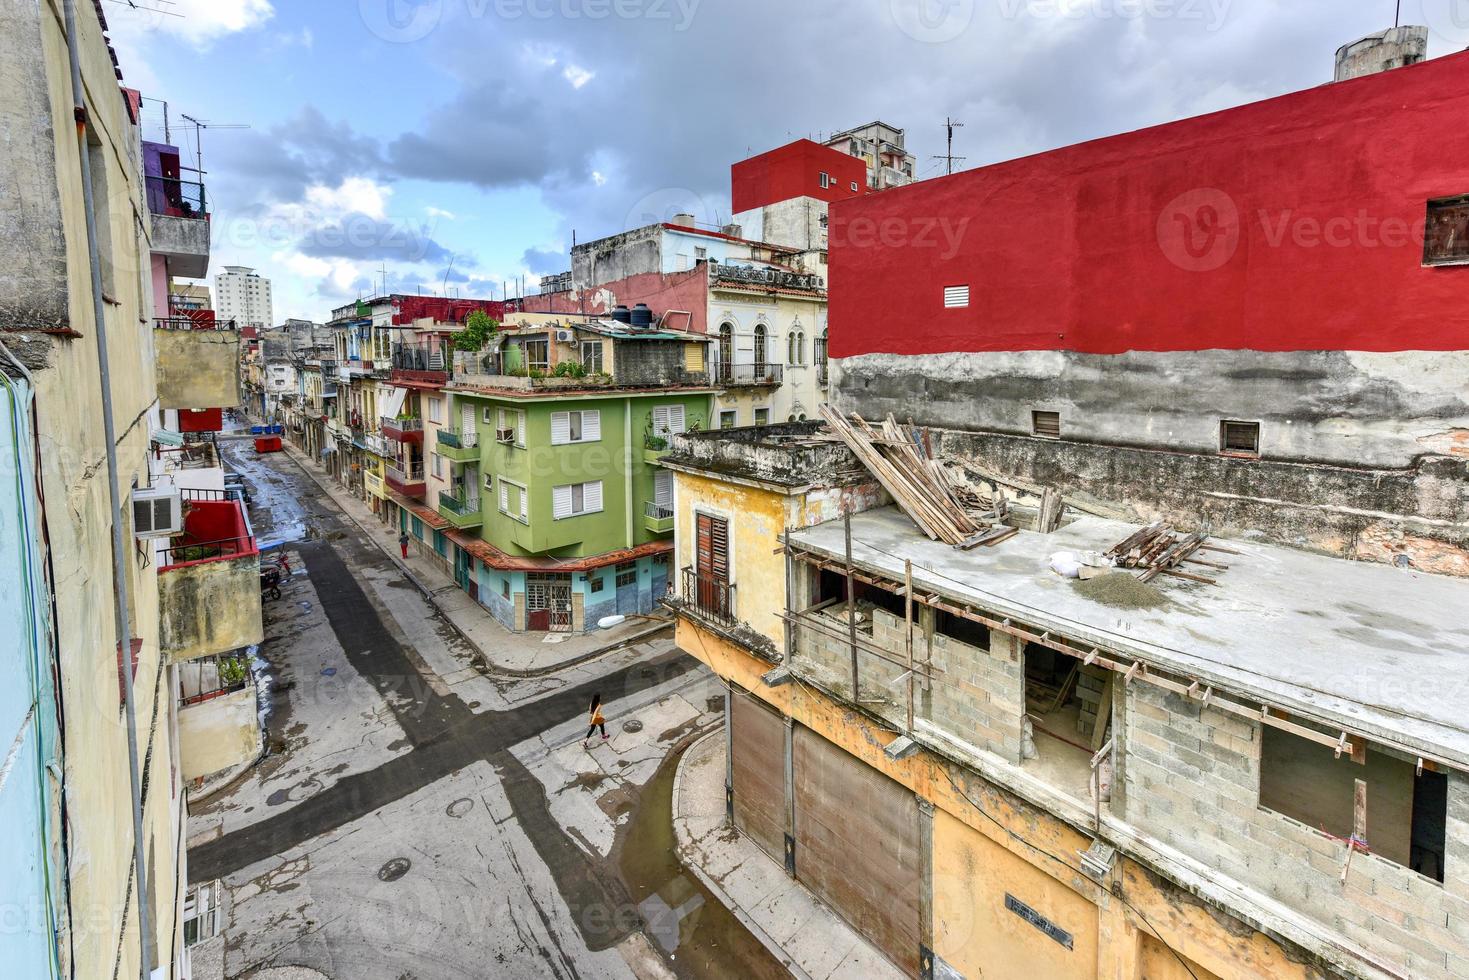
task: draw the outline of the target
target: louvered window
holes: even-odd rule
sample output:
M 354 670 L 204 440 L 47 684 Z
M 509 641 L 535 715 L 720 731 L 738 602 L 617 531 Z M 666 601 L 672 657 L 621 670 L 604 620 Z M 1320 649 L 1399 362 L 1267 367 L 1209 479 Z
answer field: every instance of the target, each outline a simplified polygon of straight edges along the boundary
M 1054 411 L 1032 411 L 1032 429 L 1034 435 L 1045 438 L 1058 439 L 1061 434 L 1059 413 Z

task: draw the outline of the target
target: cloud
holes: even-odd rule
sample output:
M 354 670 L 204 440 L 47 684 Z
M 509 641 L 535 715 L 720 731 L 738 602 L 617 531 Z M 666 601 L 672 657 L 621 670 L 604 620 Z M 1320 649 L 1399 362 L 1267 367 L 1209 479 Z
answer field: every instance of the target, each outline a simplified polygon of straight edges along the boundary
M 145 0 L 134 6 L 118 4 L 108 8 L 108 20 L 114 39 L 132 45 L 153 38 L 180 39 L 199 49 L 207 48 L 215 41 L 227 35 L 260 27 L 270 20 L 275 12 L 270 0 L 175 0 L 165 3 L 154 0 Z
M 424 211 L 432 218 L 440 218 L 450 220 L 455 220 L 456 216 L 454 212 L 433 206 L 427 206 Z
M 563 71 L 563 77 L 571 84 L 574 89 L 580 89 L 595 77 L 595 73 L 586 70 L 576 65 L 567 65 Z

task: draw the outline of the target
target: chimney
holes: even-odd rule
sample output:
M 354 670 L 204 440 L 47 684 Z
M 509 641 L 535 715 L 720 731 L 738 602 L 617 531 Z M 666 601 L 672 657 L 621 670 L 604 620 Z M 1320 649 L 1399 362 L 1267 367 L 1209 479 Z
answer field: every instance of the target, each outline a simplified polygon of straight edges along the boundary
M 677 226 L 692 228 L 696 227 L 694 215 L 690 213 L 676 213 L 672 218 L 670 223 Z
M 726 235 L 735 238 L 743 238 L 741 224 L 728 224 L 721 227 L 721 232 Z
M 1338 82 L 1416 64 L 1426 60 L 1429 28 L 1420 26 L 1404 26 L 1390 29 L 1362 38 L 1339 49 L 1336 54 L 1334 80 Z

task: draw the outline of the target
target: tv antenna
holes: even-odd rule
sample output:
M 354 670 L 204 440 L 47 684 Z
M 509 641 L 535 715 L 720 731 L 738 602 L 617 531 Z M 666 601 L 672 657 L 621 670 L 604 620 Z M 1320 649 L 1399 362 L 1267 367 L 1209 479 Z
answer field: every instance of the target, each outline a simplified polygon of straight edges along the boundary
M 202 175 L 202 129 L 247 129 L 251 128 L 248 124 L 218 123 L 197 119 L 187 114 L 181 113 L 181 117 L 193 125 L 195 129 L 196 171 Z
M 946 117 L 947 151 L 945 155 L 933 155 L 933 159 L 945 161 L 947 166 L 946 175 L 952 175 L 955 161 L 963 161 L 968 158 L 961 156 L 952 155 L 954 132 L 955 128 L 962 128 L 964 124 Z

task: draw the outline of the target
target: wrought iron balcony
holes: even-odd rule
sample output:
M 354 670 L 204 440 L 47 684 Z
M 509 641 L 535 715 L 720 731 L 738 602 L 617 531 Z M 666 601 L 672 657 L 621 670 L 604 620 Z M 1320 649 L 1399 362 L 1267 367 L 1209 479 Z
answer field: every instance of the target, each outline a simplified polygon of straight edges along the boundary
M 736 609 L 736 587 L 731 583 L 710 576 L 700 575 L 693 566 L 685 566 L 682 570 L 682 591 L 680 598 L 683 612 L 718 625 L 729 627 L 738 624 Z
M 435 435 L 439 454 L 455 462 L 464 463 L 478 461 L 480 457 L 478 447 L 478 433 L 474 430 L 463 430 L 448 428 L 440 428 Z
M 783 370 L 781 365 L 769 363 L 737 364 L 722 363 L 717 365 L 714 373 L 718 384 L 729 387 L 779 386 L 782 382 Z
M 380 426 L 383 436 L 387 439 L 402 443 L 421 444 L 423 439 L 423 420 L 419 418 L 397 418 L 382 416 L 380 420 Z
M 481 506 L 481 498 L 476 494 L 467 494 L 462 491 L 441 491 L 439 495 L 439 511 L 442 516 L 457 528 L 464 529 L 481 525 L 483 521 Z
M 671 533 L 674 529 L 674 512 L 671 505 L 661 504 L 655 501 L 645 501 L 644 527 L 651 532 L 657 534 Z
M 385 467 L 385 477 L 387 485 L 390 489 L 413 499 L 421 499 L 427 491 L 422 461 L 416 461 L 404 467 L 390 466 Z

